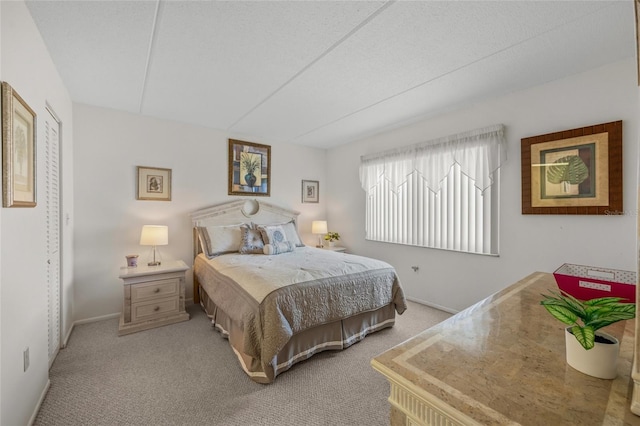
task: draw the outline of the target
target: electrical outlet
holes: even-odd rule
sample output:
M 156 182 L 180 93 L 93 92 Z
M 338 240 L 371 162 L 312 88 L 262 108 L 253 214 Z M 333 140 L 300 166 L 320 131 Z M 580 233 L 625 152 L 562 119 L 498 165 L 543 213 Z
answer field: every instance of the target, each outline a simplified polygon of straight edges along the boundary
M 26 372 L 29 367 L 30 362 L 29 355 L 29 349 L 28 347 L 24 350 L 23 355 L 24 372 Z

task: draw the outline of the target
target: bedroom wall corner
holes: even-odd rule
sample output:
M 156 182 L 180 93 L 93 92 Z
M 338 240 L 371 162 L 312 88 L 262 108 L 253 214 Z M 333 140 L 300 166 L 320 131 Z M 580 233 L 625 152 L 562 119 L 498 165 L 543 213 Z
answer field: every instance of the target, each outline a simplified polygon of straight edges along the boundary
M 254 199 L 250 197 L 229 196 L 227 185 L 228 173 L 227 160 L 229 138 L 271 145 L 271 196 L 254 198 L 301 212 L 299 222 L 300 235 L 306 243 L 314 242 L 310 230 L 312 221 L 326 216 L 325 150 L 272 141 L 259 140 L 241 135 L 231 135 L 219 130 L 76 103 L 74 108 L 75 221 L 75 322 L 121 312 L 123 300 L 122 281 L 118 278 L 119 268 L 126 265 L 125 254 L 140 254 L 139 262 L 147 262 L 151 249 L 139 246 L 140 232 L 143 224 L 161 224 L 169 226 L 169 245 L 160 247 L 162 258 L 183 260 L 189 267 L 193 265 L 192 234 L 190 212 L 234 199 Z M 172 170 L 172 188 L 171 201 L 136 200 L 136 166 L 168 168 Z M 301 179 L 320 180 L 320 204 L 301 204 Z M 186 300 L 192 299 L 192 270 L 187 272 Z
M 32 108 L 38 117 L 36 135 L 37 168 L 36 175 L 37 206 L 33 208 L 1 208 L 0 218 L 0 425 L 28 424 L 34 419 L 48 385 L 47 281 L 46 268 L 46 223 L 44 155 L 44 119 L 47 103 L 54 109 L 64 125 L 68 125 L 60 150 L 63 158 L 71 159 L 73 138 L 71 114 L 72 110 L 71 100 L 24 1 L 0 2 L 0 65 L 2 80 L 8 82 Z M 70 265 L 72 258 L 72 225 L 61 228 L 63 257 L 67 261 L 62 266 L 64 300 L 61 309 L 62 327 L 71 327 L 63 322 L 71 317 L 72 301 L 66 293 L 71 293 L 73 278 Z M 65 168 L 62 177 L 62 212 L 72 211 L 72 167 Z M 30 364 L 24 372 L 23 351 L 29 347 Z

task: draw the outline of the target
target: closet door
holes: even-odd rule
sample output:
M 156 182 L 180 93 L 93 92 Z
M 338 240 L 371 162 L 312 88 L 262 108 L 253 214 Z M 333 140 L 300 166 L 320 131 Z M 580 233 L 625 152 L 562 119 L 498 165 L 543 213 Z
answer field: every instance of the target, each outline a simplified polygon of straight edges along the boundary
M 61 306 L 61 293 L 60 289 L 61 281 L 60 273 L 61 269 L 60 230 L 60 204 L 59 135 L 60 123 L 52 112 L 48 109 L 45 118 L 45 159 L 47 224 L 46 228 L 47 256 L 48 325 L 48 345 L 49 367 L 53 362 L 60 348 L 61 336 L 60 316 Z

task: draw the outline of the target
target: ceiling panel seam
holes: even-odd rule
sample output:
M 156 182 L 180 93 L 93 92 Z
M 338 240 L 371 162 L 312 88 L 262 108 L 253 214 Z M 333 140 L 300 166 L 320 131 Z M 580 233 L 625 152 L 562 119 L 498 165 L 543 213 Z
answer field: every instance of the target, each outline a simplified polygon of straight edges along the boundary
M 144 102 L 144 98 L 146 93 L 148 77 L 153 50 L 157 36 L 157 25 L 161 7 L 161 0 L 157 0 L 154 19 L 152 25 L 146 61 L 141 90 L 140 97 L 139 109 L 139 113 L 142 113 L 142 110 Z
M 379 8 L 373 12 L 345 35 L 333 44 L 317 57 L 301 69 L 286 81 L 251 108 L 244 114 L 231 124 L 227 129 L 228 132 L 232 129 L 245 118 L 266 102 L 309 69 L 315 64 L 330 53 L 378 16 L 398 0 L 391 0 L 386 2 Z
M 312 129 L 295 136 L 288 140 L 288 142 L 294 141 L 347 118 L 360 113 L 368 109 L 390 100 L 394 98 L 405 94 L 422 86 L 426 85 L 478 63 L 526 43 L 574 22 L 581 20 L 588 16 L 599 13 L 613 5 L 607 5 L 594 11 L 559 24 L 542 32 L 516 43 L 499 50 L 495 51 L 490 54 L 463 65 L 430 79 L 375 102 L 344 115 Z

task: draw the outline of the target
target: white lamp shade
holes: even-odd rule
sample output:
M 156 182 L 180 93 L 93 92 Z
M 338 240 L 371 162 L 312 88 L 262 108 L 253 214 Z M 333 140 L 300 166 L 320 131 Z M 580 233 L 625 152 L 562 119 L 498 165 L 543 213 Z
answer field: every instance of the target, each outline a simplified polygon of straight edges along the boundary
M 312 234 L 324 234 L 328 232 L 327 223 L 327 221 L 313 221 L 312 224 Z
M 140 240 L 140 245 L 154 246 L 161 245 L 168 245 L 168 226 L 156 225 L 144 225 L 142 229 Z

